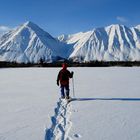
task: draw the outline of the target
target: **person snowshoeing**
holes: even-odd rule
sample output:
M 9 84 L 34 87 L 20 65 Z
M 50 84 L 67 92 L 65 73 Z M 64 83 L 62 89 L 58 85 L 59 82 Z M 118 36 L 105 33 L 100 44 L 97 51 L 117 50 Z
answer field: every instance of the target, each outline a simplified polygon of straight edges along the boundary
M 59 72 L 57 78 L 57 85 L 59 86 L 60 83 L 61 93 L 61 98 L 65 99 L 63 98 L 69 99 L 70 98 L 69 95 L 70 90 L 69 89 L 69 78 L 72 78 L 74 73 L 73 70 L 71 73 L 68 69 L 67 71 L 67 65 L 68 64 L 64 63 L 62 64 L 62 68 Z

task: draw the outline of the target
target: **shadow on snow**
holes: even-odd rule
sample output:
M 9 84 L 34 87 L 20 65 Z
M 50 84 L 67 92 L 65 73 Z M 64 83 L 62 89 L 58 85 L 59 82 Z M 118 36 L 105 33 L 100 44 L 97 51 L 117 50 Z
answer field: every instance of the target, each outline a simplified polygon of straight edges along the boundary
M 72 101 L 86 101 L 99 100 L 104 100 L 107 101 L 105 100 L 112 101 L 140 101 L 140 98 L 73 98 Z

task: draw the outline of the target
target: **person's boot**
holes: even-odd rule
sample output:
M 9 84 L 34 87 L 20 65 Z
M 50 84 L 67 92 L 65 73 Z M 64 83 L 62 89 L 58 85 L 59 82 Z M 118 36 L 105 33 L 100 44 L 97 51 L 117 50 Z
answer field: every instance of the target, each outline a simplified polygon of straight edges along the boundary
M 62 99 L 65 99 L 65 96 L 61 96 Z
M 70 99 L 70 97 L 68 96 L 66 96 L 66 99 Z

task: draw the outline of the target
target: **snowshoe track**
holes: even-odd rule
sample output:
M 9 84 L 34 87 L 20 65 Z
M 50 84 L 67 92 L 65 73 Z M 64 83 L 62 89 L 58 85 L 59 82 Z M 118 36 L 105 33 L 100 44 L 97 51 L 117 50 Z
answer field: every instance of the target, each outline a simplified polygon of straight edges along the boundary
M 57 101 L 57 106 L 54 110 L 55 113 L 54 116 L 51 117 L 52 124 L 50 128 L 46 130 L 46 135 L 45 140 L 72 140 L 68 135 L 72 125 L 72 122 L 70 121 L 71 113 L 71 105 L 67 103 L 67 101 L 63 99 L 60 99 L 58 103 Z

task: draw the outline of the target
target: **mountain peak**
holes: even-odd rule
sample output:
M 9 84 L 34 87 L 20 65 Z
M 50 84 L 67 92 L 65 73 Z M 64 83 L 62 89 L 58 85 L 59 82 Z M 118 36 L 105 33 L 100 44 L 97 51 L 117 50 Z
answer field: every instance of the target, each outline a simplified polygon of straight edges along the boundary
M 110 25 L 106 27 L 105 28 L 105 29 L 107 32 L 112 30 L 113 31 L 119 31 L 129 28 L 124 25 L 118 24 L 113 24 L 111 25 Z
M 40 30 L 41 28 L 39 26 L 34 23 L 30 21 L 25 22 L 23 25 L 22 23 L 22 27 L 28 27 L 34 30 L 35 29 L 39 28 Z
M 14 30 L 14 31 L 7 34 L 1 38 L 0 43 L 0 59 L 7 61 L 22 62 L 29 62 L 36 63 L 40 61 L 40 59 L 43 59 L 43 61 L 50 62 L 51 62 L 58 59 L 57 57 L 60 57 L 67 58 L 68 56 L 69 48 L 65 47 L 66 45 L 60 42 L 54 38 L 48 33 L 42 29 L 37 25 L 30 21 L 27 21 L 27 22 L 23 24 Z
M 118 24 L 113 24 L 106 27 L 113 28 L 117 28 L 124 27 L 124 25 Z
M 140 24 L 135 27 L 135 28 L 140 29 Z
M 25 22 L 23 25 L 26 26 L 32 26 L 30 27 L 34 26 L 38 26 L 36 24 L 30 21 Z
M 18 30 L 19 31 L 21 32 L 22 31 L 26 29 L 27 27 L 31 32 L 31 30 L 37 34 L 38 36 L 42 35 L 40 36 L 46 36 L 44 35 L 48 36 L 52 36 L 47 32 L 45 31 L 36 24 L 30 21 L 28 21 L 26 22 L 19 27 Z

